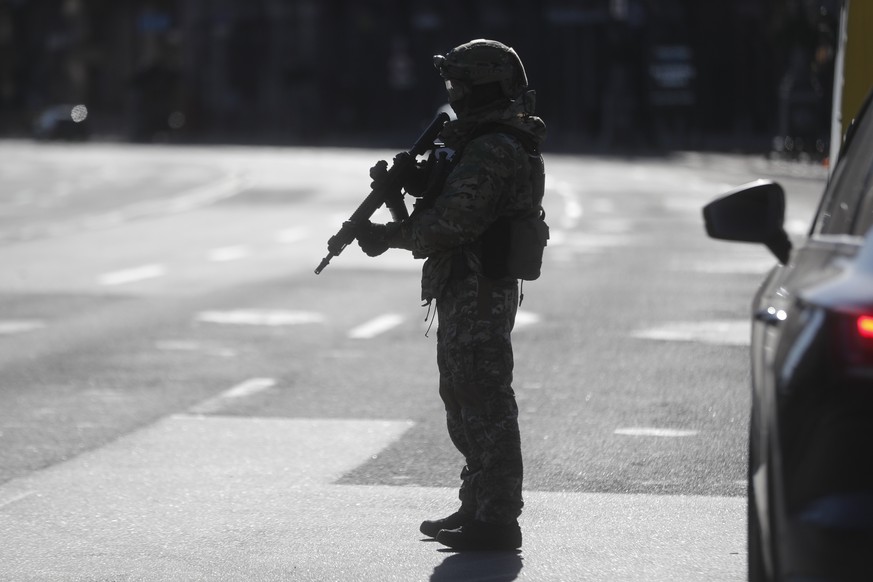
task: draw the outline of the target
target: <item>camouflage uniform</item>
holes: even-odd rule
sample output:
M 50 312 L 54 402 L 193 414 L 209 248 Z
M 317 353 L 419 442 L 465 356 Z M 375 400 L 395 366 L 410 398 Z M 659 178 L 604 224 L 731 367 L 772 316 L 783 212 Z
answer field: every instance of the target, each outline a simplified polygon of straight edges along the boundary
M 435 299 L 438 313 L 437 350 L 441 397 L 445 405 L 449 437 L 465 458 L 460 495 L 462 510 L 474 513 L 477 520 L 495 524 L 514 524 L 521 511 L 523 470 L 518 423 L 518 410 L 512 388 L 513 356 L 510 337 L 518 307 L 518 282 L 511 278 L 487 278 L 483 273 L 481 236 L 499 217 L 532 207 L 531 163 L 520 139 L 509 130 L 499 131 L 503 125 L 529 136 L 534 143 L 542 142 L 546 128 L 541 119 L 527 114 L 520 99 L 499 110 L 447 123 L 442 135 L 446 145 L 455 149 L 459 157 L 433 207 L 403 224 L 395 245 L 412 251 L 416 256 L 427 257 L 422 274 L 422 298 L 428 302 Z

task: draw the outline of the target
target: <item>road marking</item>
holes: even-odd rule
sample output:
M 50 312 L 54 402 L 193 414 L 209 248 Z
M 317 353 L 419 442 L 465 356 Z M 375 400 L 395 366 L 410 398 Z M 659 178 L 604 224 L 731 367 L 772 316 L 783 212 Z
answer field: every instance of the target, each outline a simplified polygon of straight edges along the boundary
M 275 241 L 284 244 L 292 244 L 308 237 L 308 230 L 300 227 L 293 227 L 284 229 L 275 234 Z
M 563 201 L 563 211 L 560 220 L 561 229 L 572 230 L 577 225 L 583 214 L 583 207 L 579 201 L 577 193 L 570 183 L 558 180 L 552 180 L 550 176 L 547 176 L 547 189 L 555 191 Z
M 325 580 L 350 571 L 359 580 L 416 580 L 457 576 L 459 563 L 432 543 L 422 542 L 415 527 L 424 518 L 451 512 L 456 505 L 456 487 L 420 487 L 403 480 L 397 486 L 337 484 L 347 474 L 398 441 L 415 423 L 396 421 L 175 415 L 59 464 L 0 485 L 0 500 L 27 499 L 26 503 L 3 507 L 1 524 L 0 577 L 6 581 L 44 578 L 47 564 L 71 579 L 116 579 L 120 573 L 146 581 L 214 578 L 217 563 L 226 579 L 270 579 L 283 572 L 301 580 Z M 524 579 L 650 581 L 745 580 L 745 497 L 525 491 Z M 485 576 L 517 579 L 522 564 L 514 554 L 473 556 Z M 361 560 L 386 552 L 397 559 Z M 338 528 L 354 544 L 337 543 Z M 380 524 L 379 535 L 372 535 L 373 524 Z
M 198 352 L 213 356 L 226 357 L 233 357 L 238 354 L 235 350 L 214 345 L 204 344 L 196 341 L 186 340 L 160 340 L 155 343 L 155 347 L 159 350 L 167 351 L 188 352 Z
M 219 179 L 215 182 L 197 186 L 182 192 L 169 201 L 162 199 L 139 202 L 117 210 L 69 221 L 58 222 L 40 230 L 48 236 L 59 236 L 84 229 L 89 230 L 103 229 L 143 217 L 169 215 L 186 212 L 208 205 L 233 196 L 246 188 L 250 179 L 242 174 L 232 174 Z
M 295 325 L 324 322 L 324 317 L 320 313 L 301 311 L 279 310 L 240 309 L 225 311 L 205 311 L 197 314 L 196 321 L 221 324 L 242 325 L 273 326 Z
M 157 264 L 151 264 L 138 267 L 107 273 L 100 276 L 98 280 L 100 284 L 108 286 L 121 285 L 159 277 L 165 274 L 165 269 L 163 265 Z
M 35 491 L 27 491 L 22 493 L 14 494 L 5 498 L 0 498 L 0 509 L 5 508 L 17 502 L 25 499 L 34 495 Z
M 398 326 L 404 321 L 403 317 L 397 314 L 383 314 L 361 325 L 354 328 L 348 333 L 348 337 L 352 339 L 370 339 Z
M 220 397 L 224 399 L 229 399 L 246 397 L 272 387 L 277 383 L 273 378 L 253 378 L 237 385 L 221 394 Z
M 805 236 L 809 233 L 810 225 L 808 221 L 797 219 L 791 219 L 786 221 L 785 226 L 785 230 L 789 235 Z
M 226 406 L 230 401 L 242 399 L 264 391 L 275 386 L 277 382 L 271 378 L 254 378 L 245 381 L 221 393 L 215 397 L 206 400 L 190 408 L 189 412 L 193 414 L 208 414 L 217 412 Z
M 31 331 L 45 327 L 45 323 L 37 320 L 0 320 L 0 335 L 9 335 Z
M 156 349 L 171 351 L 198 351 L 202 348 L 200 342 L 185 340 L 160 340 L 155 343 Z
M 649 427 L 629 427 L 627 428 L 620 428 L 615 430 L 614 434 L 626 436 L 646 436 L 672 438 L 695 436 L 699 431 L 693 430 L 670 429 Z
M 541 317 L 537 314 L 531 312 L 525 311 L 518 311 L 516 315 L 514 330 L 539 323 L 541 321 Z
M 622 234 L 632 232 L 634 229 L 634 220 L 625 218 L 618 218 L 611 217 L 598 219 L 593 226 L 597 233 L 612 234 Z
M 667 341 L 681 341 L 696 342 L 720 345 L 749 346 L 750 342 L 750 322 L 746 320 L 714 320 L 712 321 L 686 322 L 673 322 L 657 327 L 635 331 L 630 335 L 634 338 Z
M 237 245 L 235 246 L 230 246 L 217 248 L 210 251 L 208 255 L 208 260 L 215 262 L 224 262 L 242 259 L 250 254 L 248 248 L 242 245 Z
M 591 207 L 592 211 L 601 214 L 610 214 L 615 212 L 615 204 L 612 199 L 604 198 L 596 198 L 591 203 Z
M 630 245 L 633 241 L 633 236 L 627 233 L 611 233 L 607 232 L 591 233 L 560 231 L 554 231 L 549 241 L 549 248 L 556 247 L 566 247 L 567 251 L 586 253 L 599 253 L 608 248 Z M 553 251 L 546 251 L 552 257 Z
M 695 272 L 710 274 L 738 274 L 765 275 L 776 263 L 776 259 L 771 256 L 760 257 L 760 256 L 745 258 L 725 258 L 708 261 L 686 261 L 676 260 L 672 261 L 670 266 L 671 270 L 685 271 L 689 270 Z
M 162 210 L 162 213 L 179 213 L 193 210 L 232 197 L 245 189 L 249 183 L 249 179 L 241 174 L 231 174 L 217 181 L 192 188 L 177 196 L 170 201 L 146 202 L 138 206 L 129 207 L 126 211 L 127 214 L 142 213 L 155 213 L 156 209 Z

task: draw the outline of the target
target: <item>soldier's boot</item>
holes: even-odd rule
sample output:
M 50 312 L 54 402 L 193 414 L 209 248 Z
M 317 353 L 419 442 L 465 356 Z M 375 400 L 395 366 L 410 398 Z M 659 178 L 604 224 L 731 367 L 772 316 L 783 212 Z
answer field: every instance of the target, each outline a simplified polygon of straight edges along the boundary
M 430 520 L 426 520 L 421 523 L 420 528 L 421 533 L 429 537 L 435 538 L 441 530 L 453 530 L 461 527 L 472 521 L 474 517 L 473 513 L 465 510 L 463 508 L 450 515 L 442 519 Z
M 522 537 L 520 528 L 517 523 L 506 525 L 492 524 L 476 520 L 474 520 L 458 528 L 450 530 L 444 529 L 437 534 L 436 540 L 444 545 L 459 551 L 508 551 L 520 549 L 522 543 Z

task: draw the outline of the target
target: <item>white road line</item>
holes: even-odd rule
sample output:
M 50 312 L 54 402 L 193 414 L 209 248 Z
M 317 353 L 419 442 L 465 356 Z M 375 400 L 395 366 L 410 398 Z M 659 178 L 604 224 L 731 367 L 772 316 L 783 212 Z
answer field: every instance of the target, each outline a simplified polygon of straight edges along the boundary
M 765 275 L 776 263 L 776 259 L 771 256 L 756 256 L 747 258 L 722 258 L 710 260 L 703 260 L 687 261 L 677 260 L 671 261 L 670 269 L 677 271 L 689 271 L 710 274 L 738 274 Z
M 222 324 L 241 325 L 280 326 L 293 325 L 324 322 L 324 318 L 321 314 L 313 312 L 282 310 L 239 309 L 226 311 L 206 311 L 198 313 L 196 317 L 197 321 Z
M 35 491 L 28 491 L 13 495 L 7 498 L 0 499 L 0 509 L 7 507 L 17 502 L 27 498 L 35 494 Z
M 242 259 L 249 255 L 250 253 L 247 247 L 242 245 L 237 245 L 235 246 L 231 246 L 216 248 L 211 250 L 208 255 L 208 260 L 214 262 L 224 262 Z
M 634 331 L 631 336 L 641 339 L 696 342 L 720 345 L 748 346 L 750 342 L 750 322 L 746 320 L 717 320 L 713 321 L 681 322 L 672 322 L 656 327 Z
M 649 427 L 629 427 L 627 428 L 619 428 L 614 431 L 614 434 L 626 436 L 646 436 L 672 438 L 695 436 L 699 431 L 693 430 L 670 429 Z
M 592 211 L 602 214 L 609 214 L 615 212 L 615 202 L 611 199 L 603 198 L 594 199 L 591 203 L 591 207 Z
M 131 220 L 149 216 L 160 216 L 185 212 L 205 206 L 233 196 L 246 188 L 251 180 L 242 174 L 233 174 L 220 179 L 215 182 L 194 187 L 181 193 L 171 200 L 149 200 L 133 204 L 115 211 L 89 216 L 82 219 L 52 224 L 45 229 L 49 236 L 58 236 L 83 229 L 104 229 Z
M 98 280 L 99 284 L 109 286 L 126 284 L 143 280 L 160 277 L 165 274 L 165 267 L 160 264 L 151 264 L 138 267 L 107 273 L 100 276 Z
M 181 352 L 197 352 L 212 356 L 224 357 L 226 358 L 235 357 L 238 353 L 234 350 L 217 345 L 205 344 L 196 341 L 186 340 L 160 340 L 155 343 L 156 349 L 164 351 Z
M 786 220 L 785 228 L 786 232 L 791 235 L 804 236 L 809 232 L 810 226 L 809 222 L 805 220 L 795 219 Z
M 561 231 L 556 229 L 551 235 L 549 242 L 550 250 L 546 252 L 551 256 L 554 250 L 565 249 L 572 252 L 587 253 L 599 253 L 606 249 L 622 246 L 627 246 L 633 243 L 633 237 L 626 233 L 593 232 L 589 233 Z
M 366 323 L 354 328 L 348 333 L 348 337 L 352 339 L 370 339 L 387 331 L 399 325 L 404 321 L 403 317 L 397 314 L 383 314 Z
M 243 382 L 223 392 L 215 397 L 206 400 L 190 408 L 189 412 L 195 414 L 207 414 L 216 412 L 222 409 L 230 401 L 248 397 L 273 387 L 276 385 L 276 380 L 269 378 L 254 378 Z
M 291 244 L 307 238 L 309 234 L 307 229 L 299 227 L 292 227 L 281 230 L 275 234 L 275 241 L 283 244 Z
M 634 231 L 634 220 L 625 218 L 611 217 L 607 217 L 605 218 L 599 218 L 593 226 L 598 233 L 613 234 L 620 234 L 632 232 Z
M 9 335 L 31 331 L 45 327 L 45 323 L 37 320 L 0 320 L 0 335 Z
M 155 343 L 155 347 L 160 350 L 175 351 L 197 351 L 202 348 L 199 342 L 188 340 L 160 340 Z
M 249 180 L 246 176 L 239 174 L 233 174 L 214 182 L 195 187 L 167 202 L 163 201 L 158 203 L 151 202 L 143 203 L 140 208 L 134 207 L 127 209 L 128 214 L 137 210 L 141 212 L 151 210 L 150 205 L 162 208 L 163 212 L 176 213 L 184 212 L 199 208 L 233 196 L 248 187 Z
M 276 380 L 269 378 L 253 378 L 237 385 L 221 394 L 220 397 L 224 399 L 240 398 L 249 396 L 256 393 L 275 386 Z
M 518 329 L 539 323 L 541 321 L 541 317 L 535 313 L 524 311 L 518 311 L 516 315 L 515 324 L 514 329 Z
M 577 225 L 583 214 L 583 208 L 574 189 L 570 183 L 557 180 L 553 180 L 547 177 L 547 189 L 553 190 L 560 196 L 563 201 L 563 213 L 560 219 L 561 228 L 571 230 Z

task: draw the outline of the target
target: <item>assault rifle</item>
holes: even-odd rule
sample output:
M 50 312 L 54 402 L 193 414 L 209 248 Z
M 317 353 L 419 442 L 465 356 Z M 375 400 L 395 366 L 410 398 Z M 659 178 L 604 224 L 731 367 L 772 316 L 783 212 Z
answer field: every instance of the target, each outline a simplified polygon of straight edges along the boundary
M 383 177 L 376 181 L 374 188 L 335 235 L 328 240 L 328 253 L 315 270 L 315 274 L 319 274 L 329 263 L 332 258 L 339 255 L 344 249 L 356 239 L 358 225 L 369 220 L 372 215 L 385 203 L 392 215 L 393 220 L 400 221 L 409 217 L 403 198 L 401 187 L 404 178 L 416 163 L 416 157 L 425 153 L 434 146 L 434 141 L 450 117 L 444 112 L 437 115 L 406 155 L 397 156 L 392 166 Z

